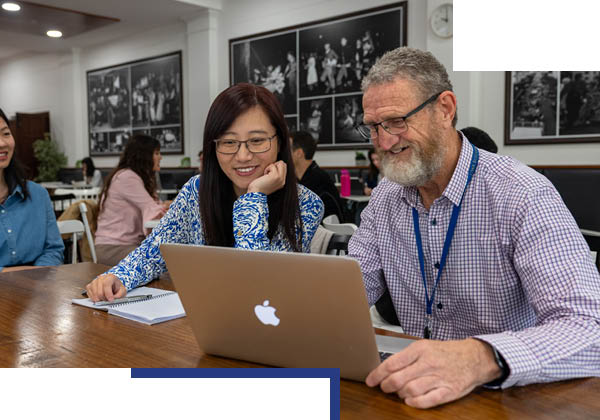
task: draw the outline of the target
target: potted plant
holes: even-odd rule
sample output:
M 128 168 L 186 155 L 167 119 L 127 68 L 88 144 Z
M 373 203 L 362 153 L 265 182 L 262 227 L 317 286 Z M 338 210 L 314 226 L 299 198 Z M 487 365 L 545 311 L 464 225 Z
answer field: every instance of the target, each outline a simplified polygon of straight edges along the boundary
M 44 133 L 44 139 L 38 139 L 33 144 L 34 155 L 38 162 L 38 175 L 34 180 L 38 182 L 56 181 L 57 179 L 59 170 L 67 164 L 67 158 L 63 153 L 59 151 L 57 143 L 51 140 L 50 133 Z
M 355 165 L 358 166 L 366 166 L 367 164 L 367 159 L 365 155 L 361 151 L 357 151 L 355 157 Z
M 188 156 L 184 157 L 183 157 L 180 162 L 180 167 L 190 167 L 191 165 L 191 161 L 190 157 L 186 157 Z

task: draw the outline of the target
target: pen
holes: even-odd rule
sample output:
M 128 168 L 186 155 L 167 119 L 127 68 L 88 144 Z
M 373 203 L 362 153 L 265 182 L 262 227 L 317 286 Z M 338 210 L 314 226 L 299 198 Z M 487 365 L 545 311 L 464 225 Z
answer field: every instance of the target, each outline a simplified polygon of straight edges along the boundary
M 146 299 L 152 298 L 153 295 L 149 294 L 147 295 L 140 295 L 121 298 L 116 299 L 111 302 L 109 301 L 99 301 L 94 303 L 94 306 L 104 306 L 123 303 L 128 303 Z

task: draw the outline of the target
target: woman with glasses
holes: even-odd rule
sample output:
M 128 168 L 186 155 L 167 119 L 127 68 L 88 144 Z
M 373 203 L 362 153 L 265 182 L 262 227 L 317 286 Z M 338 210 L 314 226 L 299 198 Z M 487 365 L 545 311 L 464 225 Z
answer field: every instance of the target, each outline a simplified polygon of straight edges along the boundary
M 263 87 L 241 83 L 224 90 L 214 101 L 209 111 L 205 125 L 203 150 L 204 154 L 202 174 L 190 179 L 182 189 L 167 213 L 145 241 L 116 266 L 87 285 L 88 296 L 93 300 L 111 300 L 125 295 L 128 290 L 147 283 L 165 271 L 166 267 L 159 248 L 161 243 L 180 243 L 290 252 L 309 252 L 311 240 L 322 218 L 323 204 L 316 194 L 297 183 L 290 150 L 289 135 L 281 107 L 273 94 Z

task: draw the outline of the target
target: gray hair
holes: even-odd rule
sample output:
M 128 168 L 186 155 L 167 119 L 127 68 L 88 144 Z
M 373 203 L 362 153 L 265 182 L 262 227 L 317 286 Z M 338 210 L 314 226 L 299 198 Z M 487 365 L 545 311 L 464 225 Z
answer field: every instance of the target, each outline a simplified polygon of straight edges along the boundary
M 387 52 L 379 58 L 362 81 L 361 88 L 364 93 L 370 86 L 390 83 L 398 78 L 410 80 L 415 82 L 424 100 L 442 91 L 453 91 L 453 87 L 445 68 L 430 52 L 408 47 L 400 47 Z M 456 112 L 452 122 L 455 127 L 457 119 Z

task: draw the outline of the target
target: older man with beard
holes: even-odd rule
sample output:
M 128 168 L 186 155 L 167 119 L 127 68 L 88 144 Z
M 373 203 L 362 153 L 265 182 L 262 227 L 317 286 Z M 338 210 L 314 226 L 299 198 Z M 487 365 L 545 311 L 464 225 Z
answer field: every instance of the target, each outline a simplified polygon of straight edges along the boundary
M 370 305 L 388 289 L 401 325 L 407 334 L 424 338 L 386 360 L 366 378 L 367 384 L 398 395 L 410 406 L 425 408 L 456 400 L 481 385 L 500 388 L 589 376 L 600 376 L 600 276 L 589 255 L 589 249 L 574 220 L 550 181 L 516 160 L 477 149 L 456 128 L 456 99 L 445 68 L 430 53 L 404 47 L 386 53 L 372 68 L 362 82 L 364 123 L 358 130 L 379 149 L 386 178 L 374 190 L 370 203 L 362 214 L 361 226 L 349 242 L 349 255 L 359 260 Z

